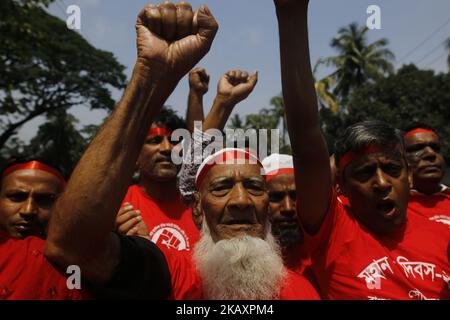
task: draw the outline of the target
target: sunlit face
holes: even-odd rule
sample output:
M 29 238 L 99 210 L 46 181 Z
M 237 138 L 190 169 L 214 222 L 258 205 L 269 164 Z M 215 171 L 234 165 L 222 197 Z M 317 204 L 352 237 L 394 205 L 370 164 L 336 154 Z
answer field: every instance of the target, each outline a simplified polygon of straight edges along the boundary
M 441 152 L 441 146 L 439 137 L 435 133 L 427 132 L 423 132 L 415 134 L 406 140 L 405 139 L 407 159 L 413 171 L 413 179 L 414 187 L 420 191 L 424 187 L 435 186 L 437 189 L 444 176 L 446 165 L 445 160 Z
M 174 146 L 170 140 L 171 137 L 159 135 L 158 136 L 152 135 L 147 137 L 137 162 L 141 175 L 142 176 L 157 180 L 171 180 L 176 179 L 178 169 L 171 159 L 171 153 Z M 151 127 L 157 127 L 154 123 Z
M 282 174 L 272 178 L 267 184 L 270 206 L 269 214 L 272 227 L 272 232 L 279 241 L 282 246 L 288 246 L 297 244 L 303 242 L 303 233 L 299 225 L 296 209 L 296 199 L 295 176 L 292 174 Z
M 31 169 L 15 171 L 5 176 L 2 180 L 0 194 L 0 228 L 13 237 L 22 239 L 28 236 L 37 236 L 45 239 L 45 232 L 50 216 L 50 211 L 57 197 L 63 190 L 63 186 L 59 179 L 53 175 L 44 171 Z
M 406 213 L 409 197 L 411 176 L 401 151 L 399 149 L 375 153 L 365 156 L 353 161 L 344 171 L 340 184 L 343 192 L 348 198 L 355 216 L 367 227 L 376 233 L 389 233 L 401 227 L 406 222 Z
M 198 217 L 205 217 L 211 233 L 212 239 L 216 242 L 223 239 L 231 239 L 240 237 L 249 236 L 264 238 L 267 225 L 267 217 L 269 201 L 264 179 L 261 173 L 261 167 L 257 164 L 217 164 L 210 169 L 203 181 L 199 191 L 196 195 L 196 200 L 194 210 L 200 213 L 195 215 Z

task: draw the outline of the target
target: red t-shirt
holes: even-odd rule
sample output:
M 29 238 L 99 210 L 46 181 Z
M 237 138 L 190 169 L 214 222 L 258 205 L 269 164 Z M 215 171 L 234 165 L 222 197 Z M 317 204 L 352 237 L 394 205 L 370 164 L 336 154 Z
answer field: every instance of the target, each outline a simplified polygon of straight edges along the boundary
M 309 255 L 304 245 L 297 245 L 295 246 L 287 247 L 282 249 L 283 260 L 286 267 L 296 273 L 300 274 L 300 275 L 304 273 L 305 269 L 311 265 L 311 260 Z
M 34 237 L 28 237 L 24 240 L 14 239 L 0 231 L 0 300 L 4 299 L 13 300 L 74 300 L 89 299 L 90 297 L 84 290 L 68 289 L 67 284 L 67 275 L 49 262 L 44 255 L 44 240 Z
M 172 299 L 177 300 L 203 300 L 203 291 L 200 277 L 195 267 L 191 254 L 184 252 L 179 252 L 179 253 L 166 249 L 162 249 L 167 261 L 171 276 L 172 290 Z M 319 300 L 320 297 L 314 288 L 306 278 L 289 270 L 285 280 L 285 284 L 282 288 L 280 294 L 280 300 Z
M 172 202 L 157 202 L 143 191 L 141 187 L 137 185 L 133 185 L 128 190 L 123 203 L 127 202 L 131 204 L 135 210 L 140 210 L 143 219 L 150 233 L 150 240 L 159 246 L 179 251 L 190 251 L 198 240 L 200 235 L 199 231 L 195 225 L 192 216 L 192 209 L 185 206 L 180 198 Z
M 307 249 L 305 245 L 301 244 L 302 245 L 293 246 L 282 249 L 283 260 L 286 267 L 293 272 L 306 278 L 313 286 L 319 292 L 319 286 L 311 265 L 312 263 L 311 258 Z
M 312 251 L 312 266 L 319 283 L 323 298 L 332 299 L 450 299 L 450 266 L 447 260 L 447 248 L 450 238 L 450 231 L 443 226 L 439 226 L 416 214 L 412 211 L 408 211 L 406 224 L 394 234 L 387 236 L 378 236 L 374 234 L 356 220 L 351 211 L 349 206 L 345 206 L 334 196 L 328 213 L 318 234 L 313 237 L 305 235 L 305 239 Z
M 431 195 L 426 195 L 413 190 L 410 197 L 409 206 L 410 211 L 412 211 L 425 217 L 431 221 L 444 225 L 450 228 L 450 189 L 446 188 L 444 191 Z

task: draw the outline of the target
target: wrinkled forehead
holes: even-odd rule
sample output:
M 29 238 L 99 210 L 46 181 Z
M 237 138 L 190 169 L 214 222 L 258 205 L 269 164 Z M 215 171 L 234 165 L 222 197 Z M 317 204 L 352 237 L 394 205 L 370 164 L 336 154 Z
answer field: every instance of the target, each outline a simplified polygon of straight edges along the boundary
M 2 189 L 11 188 L 38 189 L 42 192 L 59 192 L 64 188 L 60 180 L 52 174 L 41 170 L 28 169 L 26 170 L 20 170 L 10 173 L 3 177 L 1 182 Z
M 220 178 L 245 179 L 251 179 L 264 181 L 264 177 L 262 175 L 262 167 L 258 164 L 243 163 L 245 164 L 217 164 L 212 167 L 207 174 L 201 186 L 207 185 L 212 182 Z
M 295 188 L 295 176 L 292 174 L 282 174 L 271 178 L 267 183 L 267 187 L 269 191 L 283 189 L 287 189 L 285 188 L 291 189 Z
M 406 164 L 405 152 L 401 146 L 399 146 L 390 148 L 392 149 L 386 148 L 385 150 L 364 155 L 358 158 L 353 161 L 350 166 L 354 168 L 360 167 L 366 165 L 383 162 L 392 161 L 398 162 L 402 164 Z

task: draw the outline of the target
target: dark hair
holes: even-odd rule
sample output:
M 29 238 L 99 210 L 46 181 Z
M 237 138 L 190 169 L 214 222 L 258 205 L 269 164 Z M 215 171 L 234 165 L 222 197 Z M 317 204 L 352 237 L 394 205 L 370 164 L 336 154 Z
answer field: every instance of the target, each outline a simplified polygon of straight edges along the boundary
M 335 143 L 335 160 L 338 164 L 343 155 L 349 151 L 357 151 L 370 145 L 371 144 L 376 144 L 390 146 L 394 147 L 400 145 L 403 151 L 404 149 L 404 143 L 403 136 L 400 130 L 397 129 L 385 122 L 376 120 L 360 122 L 348 127 L 340 137 L 338 137 Z
M 440 136 L 437 130 L 429 125 L 421 122 L 413 122 L 404 127 L 403 131 L 403 135 L 409 132 L 410 131 L 420 128 L 422 128 L 430 130 L 434 132 L 439 138 L 440 140 Z
M 168 106 L 164 106 L 159 113 L 154 121 L 154 123 L 158 124 L 163 126 L 170 131 L 173 131 L 180 128 L 186 129 L 187 128 L 186 121 L 182 118 L 178 116 L 176 112 L 172 108 Z

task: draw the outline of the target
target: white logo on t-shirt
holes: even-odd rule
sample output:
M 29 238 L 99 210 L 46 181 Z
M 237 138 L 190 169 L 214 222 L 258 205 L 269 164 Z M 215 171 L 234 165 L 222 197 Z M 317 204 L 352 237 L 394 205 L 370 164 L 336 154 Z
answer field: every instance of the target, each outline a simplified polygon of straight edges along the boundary
M 169 249 L 174 249 L 180 251 L 184 250 L 188 251 L 190 250 L 189 239 L 186 234 L 178 225 L 171 223 L 165 223 L 157 226 L 153 228 L 149 234 L 150 240 L 156 244 L 161 245 L 165 245 Z
M 429 220 L 440 223 L 447 225 L 449 228 L 450 226 L 450 217 L 445 215 L 437 215 L 430 218 L 429 219 Z

